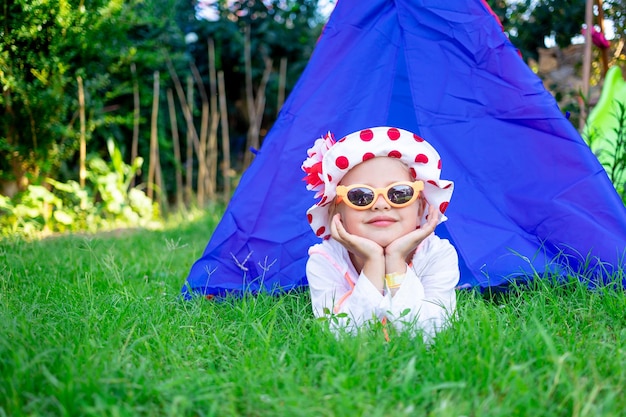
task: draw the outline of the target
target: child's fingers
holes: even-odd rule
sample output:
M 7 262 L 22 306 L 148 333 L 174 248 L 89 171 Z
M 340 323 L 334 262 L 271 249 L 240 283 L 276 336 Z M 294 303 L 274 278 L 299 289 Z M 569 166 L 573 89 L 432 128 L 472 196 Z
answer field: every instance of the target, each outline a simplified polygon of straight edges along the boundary
M 333 216 L 331 223 L 331 236 L 336 240 L 340 242 L 348 242 L 350 235 L 345 229 L 341 221 L 341 218 L 339 212 Z
M 425 225 L 424 225 L 426 229 L 430 229 L 435 230 L 433 229 L 437 226 L 439 219 L 439 214 L 437 208 L 431 205 L 430 204 L 428 212 L 427 221 Z

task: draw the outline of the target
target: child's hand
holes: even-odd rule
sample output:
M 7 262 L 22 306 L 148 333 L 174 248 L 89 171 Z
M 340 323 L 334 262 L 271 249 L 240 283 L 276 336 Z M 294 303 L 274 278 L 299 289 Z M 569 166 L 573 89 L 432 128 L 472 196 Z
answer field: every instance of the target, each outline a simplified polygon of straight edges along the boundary
M 382 247 L 375 242 L 366 238 L 351 234 L 344 228 L 339 212 L 333 216 L 331 223 L 331 236 L 340 243 L 350 252 L 366 261 L 371 258 L 382 258 L 384 252 Z
M 356 262 L 355 267 L 363 273 L 382 294 L 384 285 L 385 262 L 384 251 L 382 247 L 374 241 L 358 236 L 349 233 L 344 226 L 338 213 L 333 216 L 330 224 L 331 230 L 331 236 L 359 259 Z
M 437 208 L 431 205 L 429 208 L 427 222 L 418 229 L 400 237 L 388 245 L 385 249 L 385 258 L 389 268 L 390 261 L 402 262 L 406 262 L 406 259 L 417 246 L 427 237 L 434 232 L 434 230 L 438 223 L 439 215 Z

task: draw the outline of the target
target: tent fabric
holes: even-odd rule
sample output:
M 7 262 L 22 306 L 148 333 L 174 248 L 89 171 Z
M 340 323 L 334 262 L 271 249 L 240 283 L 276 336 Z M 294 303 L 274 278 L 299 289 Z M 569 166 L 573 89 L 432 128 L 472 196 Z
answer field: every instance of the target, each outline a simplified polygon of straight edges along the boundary
M 459 253 L 462 285 L 483 287 L 500 285 L 517 276 L 554 271 L 622 267 L 626 236 L 626 210 L 601 165 L 538 78 L 523 61 L 487 5 L 481 0 L 454 2 L 403 0 L 340 0 L 332 14 L 308 64 L 249 169 L 245 173 L 203 254 L 192 266 L 182 292 L 188 297 L 195 293 L 211 295 L 245 291 L 285 291 L 306 285 L 305 268 L 308 247 L 319 242 L 307 223 L 305 212 L 314 201 L 314 193 L 307 191 L 300 166 L 314 140 L 331 130 L 338 138 L 365 127 L 394 126 L 420 134 L 438 150 L 443 160 L 442 177 L 455 182 L 455 191 L 447 213 L 449 220 L 438 227 L 437 234 L 450 240 Z

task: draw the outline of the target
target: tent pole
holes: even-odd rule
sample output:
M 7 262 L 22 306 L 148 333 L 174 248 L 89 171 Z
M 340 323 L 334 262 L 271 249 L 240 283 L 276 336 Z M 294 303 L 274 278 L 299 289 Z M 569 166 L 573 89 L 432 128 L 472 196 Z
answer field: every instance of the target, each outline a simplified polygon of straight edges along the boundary
M 594 0 L 587 0 L 586 3 L 585 22 L 587 30 L 585 32 L 585 45 L 583 61 L 583 77 L 582 96 L 580 117 L 579 124 L 579 129 L 583 130 L 586 120 L 588 111 L 590 75 L 591 67 L 591 57 L 592 39 L 591 39 L 593 24 L 593 8 Z
M 600 33 L 606 38 L 606 34 L 604 24 L 603 0 L 596 0 L 598 8 L 598 24 L 600 29 Z M 602 77 L 605 77 L 609 67 L 609 48 L 601 48 L 602 70 Z

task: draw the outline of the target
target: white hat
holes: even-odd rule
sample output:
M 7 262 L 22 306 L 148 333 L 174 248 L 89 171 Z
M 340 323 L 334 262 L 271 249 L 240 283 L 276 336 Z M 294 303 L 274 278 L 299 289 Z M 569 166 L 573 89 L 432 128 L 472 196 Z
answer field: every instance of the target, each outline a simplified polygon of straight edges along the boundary
M 447 220 L 443 214 L 447 208 L 453 191 L 453 182 L 439 179 L 442 165 L 438 152 L 421 137 L 408 131 L 392 127 L 375 127 L 354 132 L 336 142 L 331 132 L 324 137 L 316 140 L 312 148 L 307 151 L 308 157 L 302 164 L 302 168 L 306 174 L 307 189 L 316 191 L 315 198 L 321 197 L 320 201 L 307 210 L 308 221 L 317 236 L 326 239 L 330 237 L 329 216 L 328 206 L 336 199 L 336 188 L 346 173 L 355 166 L 371 158 L 384 156 L 398 159 L 408 166 L 411 174 L 415 179 L 424 181 L 423 195 L 428 205 L 436 206 L 441 213 L 440 222 Z M 420 223 L 424 223 L 428 208 L 426 209 Z

